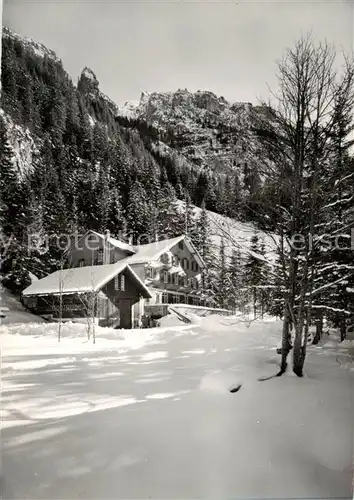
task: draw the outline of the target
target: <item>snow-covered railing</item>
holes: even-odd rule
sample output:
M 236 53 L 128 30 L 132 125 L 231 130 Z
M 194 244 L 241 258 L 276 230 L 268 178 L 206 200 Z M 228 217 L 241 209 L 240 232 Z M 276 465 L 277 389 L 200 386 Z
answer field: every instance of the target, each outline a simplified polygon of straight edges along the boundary
M 216 314 L 222 314 L 231 315 L 232 313 L 233 312 L 227 309 L 217 308 L 208 307 L 204 306 L 200 306 L 188 304 L 183 304 L 179 303 L 181 304 L 171 304 L 174 308 L 187 309 L 203 310 L 204 311 L 214 312 Z

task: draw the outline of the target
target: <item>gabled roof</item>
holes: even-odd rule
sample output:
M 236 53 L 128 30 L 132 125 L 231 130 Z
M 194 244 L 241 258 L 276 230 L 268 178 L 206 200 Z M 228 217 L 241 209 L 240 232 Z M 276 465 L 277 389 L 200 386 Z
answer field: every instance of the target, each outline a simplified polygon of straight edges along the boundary
M 184 241 L 187 247 L 190 252 L 194 257 L 198 263 L 200 267 L 204 268 L 205 264 L 202 258 L 197 250 L 187 236 L 182 235 L 177 237 L 169 239 L 158 241 L 151 243 L 134 247 L 136 253 L 135 254 L 120 261 L 129 264 L 149 263 L 149 262 L 157 260 L 165 253 L 169 251 L 177 244 L 181 241 Z
M 137 284 L 145 298 L 151 298 L 151 295 L 147 288 L 130 266 L 120 260 L 117 264 L 113 264 L 81 267 L 58 270 L 42 279 L 34 282 L 22 292 L 24 296 L 34 295 L 69 294 L 78 293 L 95 292 L 99 291 L 102 287 L 116 276 L 126 270 L 132 278 Z
M 122 241 L 115 239 L 108 235 L 107 240 L 108 243 L 115 247 L 127 252 L 131 254 L 135 254 L 136 252 L 133 246 L 126 243 Z M 88 234 L 92 233 L 100 239 L 104 241 L 106 237 L 105 236 L 105 235 L 92 230 L 88 230 L 79 240 L 80 242 L 82 238 L 83 238 Z
M 164 253 L 168 252 L 171 248 L 184 239 L 184 235 L 177 237 L 159 241 L 142 245 L 137 245 L 135 248 L 135 255 L 129 257 L 129 263 L 141 263 L 148 262 L 159 259 Z

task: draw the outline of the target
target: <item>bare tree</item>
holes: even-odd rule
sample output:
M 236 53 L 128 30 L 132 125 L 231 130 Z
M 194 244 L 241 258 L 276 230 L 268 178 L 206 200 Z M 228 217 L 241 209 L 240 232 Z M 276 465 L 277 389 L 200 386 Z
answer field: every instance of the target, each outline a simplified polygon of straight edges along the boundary
M 95 343 L 96 339 L 95 323 L 98 310 L 99 302 L 99 293 L 96 289 L 96 284 L 93 270 L 94 266 L 90 266 L 91 272 L 90 289 L 83 293 L 78 294 L 78 297 L 83 309 L 84 316 L 86 320 L 88 341 L 92 335 L 93 343 Z
M 65 292 L 65 284 L 70 276 L 70 268 L 66 252 L 63 252 L 60 258 L 58 274 L 58 293 L 52 294 L 49 297 L 51 298 L 46 300 L 46 302 L 56 314 L 56 316 L 58 323 L 58 342 L 60 342 L 61 338 L 63 319 L 64 300 Z
M 264 180 L 263 195 L 259 200 L 256 214 L 262 230 L 267 233 L 273 244 L 273 250 L 278 256 L 278 261 L 266 258 L 268 276 L 275 279 L 282 295 L 283 313 L 282 346 L 281 375 L 287 369 L 287 358 L 292 347 L 291 332 L 294 331 L 293 360 L 293 371 L 301 378 L 305 361 L 308 330 L 314 298 L 336 284 L 345 282 L 349 275 L 343 275 L 334 281 L 317 286 L 319 271 L 315 254 L 321 246 L 321 237 L 317 234 L 329 213 L 326 196 L 333 187 L 329 181 L 328 172 L 340 163 L 339 156 L 351 143 L 345 140 L 353 124 L 352 114 L 354 99 L 354 64 L 346 58 L 341 72 L 337 71 L 335 50 L 326 43 L 315 44 L 309 35 L 300 39 L 292 49 L 288 49 L 278 65 L 278 91 L 273 96 L 275 101 L 262 104 L 254 132 L 257 139 L 257 148 L 261 155 L 257 162 L 258 171 Z M 249 253 L 247 245 L 238 234 L 236 221 L 229 224 L 215 222 L 225 241 L 244 252 Z M 336 146 L 340 135 L 340 147 Z
M 281 269 L 286 291 L 284 298 L 284 311 L 282 371 L 286 370 L 286 359 L 289 352 L 289 326 L 294 325 L 295 335 L 293 355 L 293 371 L 301 377 L 306 354 L 305 321 L 310 314 L 312 297 L 317 293 L 314 289 L 313 253 L 316 248 L 316 231 L 321 220 L 321 209 L 325 202 L 321 196 L 321 187 L 324 173 L 333 159 L 333 134 L 344 109 L 352 108 L 353 99 L 353 64 L 346 60 L 342 75 L 338 79 L 335 64 L 335 51 L 326 43 L 317 45 L 307 36 L 299 40 L 293 49 L 287 50 L 284 59 L 278 63 L 278 74 L 279 90 L 276 97 L 277 107 L 268 105 L 270 118 L 260 126 L 260 137 L 267 160 L 263 162 L 263 173 L 267 179 L 277 177 L 280 182 L 281 198 L 286 200 L 286 205 L 276 205 L 275 213 L 277 223 L 276 231 L 280 236 L 281 244 L 278 248 L 280 255 Z M 296 235 L 302 238 L 301 247 L 293 242 Z

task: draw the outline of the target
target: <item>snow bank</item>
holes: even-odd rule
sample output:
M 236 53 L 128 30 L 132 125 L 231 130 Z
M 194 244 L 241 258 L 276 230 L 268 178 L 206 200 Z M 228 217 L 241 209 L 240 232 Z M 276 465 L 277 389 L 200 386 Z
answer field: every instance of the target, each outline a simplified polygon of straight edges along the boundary
M 179 319 L 176 315 L 172 314 L 168 314 L 160 319 L 159 322 L 160 327 L 164 328 L 166 327 L 177 326 L 181 326 L 185 324 L 184 322 Z
M 129 350 L 139 349 L 146 345 L 149 345 L 159 341 L 160 337 L 168 332 L 179 331 L 187 326 L 180 327 L 140 329 L 122 330 L 95 326 L 95 345 L 93 342 L 92 332 L 89 340 L 87 333 L 87 325 L 83 323 L 76 323 L 68 322 L 61 325 L 60 342 L 58 342 L 58 331 L 59 327 L 58 323 L 30 323 L 3 325 L 0 328 L 1 342 L 4 355 L 15 353 L 18 355 L 22 352 L 27 353 L 39 352 L 52 353 L 82 352 L 106 349 L 122 352 Z
M 188 326 L 123 331 L 97 328 L 97 344 L 86 340 L 83 325 L 66 325 L 60 345 L 56 340 L 56 325 L 15 325 L 1 330 L 2 358 L 2 450 L 6 498 L 113 498 L 118 491 L 121 498 L 197 498 L 230 498 L 236 496 L 246 498 L 349 498 L 352 478 L 352 371 L 340 369 L 353 367 L 346 355 L 352 342 L 340 343 L 335 335 L 325 339 L 322 346 L 309 346 L 305 368 L 308 376 L 300 379 L 290 371 L 280 378 L 258 383 L 257 377 L 275 374 L 279 360 L 274 348 L 279 340 L 282 325 L 280 321 L 242 322 L 239 317 L 210 316 Z M 242 384 L 238 393 L 230 394 L 229 389 Z M 17 473 L 14 477 L 11 471 L 15 463 Z

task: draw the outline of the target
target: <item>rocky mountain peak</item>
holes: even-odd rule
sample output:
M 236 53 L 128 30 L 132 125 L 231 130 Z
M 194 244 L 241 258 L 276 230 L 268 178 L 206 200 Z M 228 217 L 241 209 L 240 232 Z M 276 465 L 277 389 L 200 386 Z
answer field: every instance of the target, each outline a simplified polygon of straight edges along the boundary
M 20 42 L 23 47 L 33 52 L 36 56 L 43 57 L 48 57 L 55 61 L 60 63 L 61 61 L 53 50 L 49 49 L 39 42 L 33 40 L 33 39 L 19 35 L 9 28 L 4 26 L 2 30 L 2 36 L 11 39 L 16 42 Z
M 99 82 L 94 72 L 90 68 L 86 67 L 82 70 L 78 83 L 78 90 L 84 93 L 90 94 L 91 93 L 97 93 L 99 90 Z
M 159 147 L 166 152 L 166 146 L 174 149 L 190 163 L 198 167 L 209 168 L 214 171 L 223 173 L 232 171 L 241 164 L 254 158 L 252 130 L 252 124 L 259 113 L 258 109 L 250 103 L 244 102 L 229 102 L 222 96 L 217 96 L 213 91 L 201 90 L 192 93 L 186 89 L 179 89 L 173 92 L 143 92 L 138 102 L 128 102 L 118 109 L 118 114 L 127 118 L 142 121 L 160 131 L 160 142 Z
M 110 110 L 115 116 L 117 113 L 117 107 L 115 103 L 107 96 L 100 91 L 99 85 L 99 81 L 96 75 L 92 69 L 85 67 L 82 71 L 78 81 L 77 87 L 79 92 L 80 92 L 93 101 L 97 101 L 101 100 L 105 102 Z

